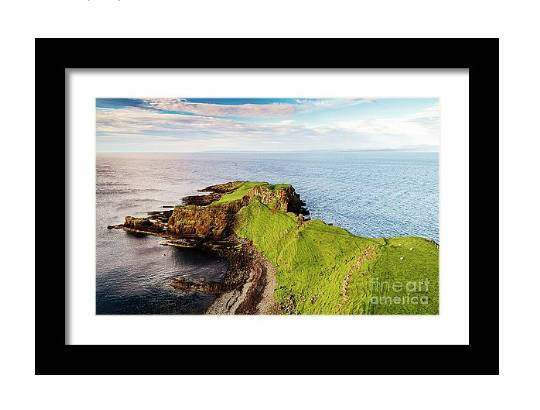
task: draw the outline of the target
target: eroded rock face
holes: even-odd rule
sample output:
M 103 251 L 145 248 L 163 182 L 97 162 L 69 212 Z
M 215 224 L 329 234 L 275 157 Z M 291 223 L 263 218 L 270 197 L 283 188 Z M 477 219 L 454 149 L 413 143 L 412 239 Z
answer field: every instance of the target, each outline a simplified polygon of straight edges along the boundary
M 239 188 L 244 182 L 237 181 L 224 184 L 214 185 L 200 190 L 209 194 L 187 197 L 183 199 L 184 205 L 176 206 L 173 210 L 149 212 L 146 218 L 127 216 L 123 225 L 109 226 L 109 229 L 120 228 L 136 234 L 150 234 L 166 238 L 167 242 L 162 244 L 184 248 L 196 248 L 216 254 L 227 259 L 229 268 L 222 282 L 195 281 L 180 277 L 172 279 L 171 286 L 179 290 L 209 293 L 217 295 L 215 302 L 207 311 L 211 314 L 275 314 L 279 309 L 274 300 L 273 294 L 276 286 L 275 271 L 272 265 L 255 249 L 251 243 L 234 235 L 237 212 L 255 198 L 272 209 L 290 212 L 300 215 L 306 215 L 310 213 L 304 208 L 305 204 L 291 186 L 258 185 L 247 191 L 243 198 L 222 203 L 214 203 L 227 194 Z
M 236 213 L 248 202 L 243 199 L 220 205 L 214 205 L 202 207 L 194 205 L 180 206 L 175 208 L 168 222 L 168 232 L 172 235 L 179 238 L 187 236 L 192 236 L 203 237 L 208 240 L 221 240 L 232 234 Z
M 179 238 L 186 237 L 203 237 L 209 240 L 220 240 L 224 239 L 233 233 L 236 213 L 252 199 L 255 198 L 274 209 L 302 214 L 308 214 L 307 210 L 303 207 L 304 203 L 294 189 L 290 186 L 274 190 L 264 185 L 251 188 L 242 199 L 221 204 L 211 204 L 216 200 L 220 198 L 222 194 L 213 193 L 208 195 L 186 197 L 183 201 L 194 205 L 185 205 L 176 207 L 168 221 L 168 232 L 172 235 Z M 227 192 L 236 189 L 240 183 L 234 182 L 225 184 L 208 187 L 204 190 L 216 190 L 220 192 Z
M 264 185 L 253 187 L 246 195 L 250 198 L 257 198 L 264 204 L 274 209 L 293 213 L 306 215 L 310 213 L 308 210 L 304 208 L 305 204 L 300 198 L 292 186 L 289 186 L 275 190 L 273 190 Z
M 267 185 L 256 186 L 249 190 L 243 198 L 220 204 L 214 204 L 225 194 L 231 192 L 238 188 L 243 183 L 239 181 L 207 187 L 203 191 L 210 191 L 210 194 L 195 196 L 189 196 L 184 198 L 185 205 L 177 206 L 171 211 L 159 211 L 149 212 L 149 217 L 144 218 L 127 216 L 122 227 L 128 231 L 142 233 L 146 232 L 151 233 L 167 234 L 172 238 L 198 238 L 205 241 L 217 241 L 227 239 L 234 231 L 234 225 L 237 212 L 251 200 L 256 199 L 273 209 L 304 215 L 310 213 L 304 208 L 305 204 L 291 186 L 274 189 Z M 111 229 L 116 227 L 111 225 Z
M 143 232 L 160 233 L 164 232 L 167 229 L 165 224 L 157 219 L 155 220 L 151 218 L 142 218 L 127 216 L 124 222 L 123 227 L 129 230 L 139 231 Z

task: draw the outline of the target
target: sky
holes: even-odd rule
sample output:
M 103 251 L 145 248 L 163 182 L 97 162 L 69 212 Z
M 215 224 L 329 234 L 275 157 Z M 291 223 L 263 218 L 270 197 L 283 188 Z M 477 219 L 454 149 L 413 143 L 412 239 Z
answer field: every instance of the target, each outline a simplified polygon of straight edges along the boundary
M 259 99 L 241 98 L 99 98 L 96 102 L 96 136 L 98 152 L 206 152 L 267 151 L 272 152 L 326 150 L 384 150 L 388 149 L 438 151 L 440 131 L 440 112 L 438 98 L 384 99 L 328 99 L 276 98 Z

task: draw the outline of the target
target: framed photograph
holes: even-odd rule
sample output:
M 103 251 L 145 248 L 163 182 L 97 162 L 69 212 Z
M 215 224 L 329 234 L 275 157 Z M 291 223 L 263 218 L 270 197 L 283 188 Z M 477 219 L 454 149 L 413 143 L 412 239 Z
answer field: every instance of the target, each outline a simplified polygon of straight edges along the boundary
M 36 220 L 53 219 L 56 228 L 36 237 L 36 374 L 498 374 L 498 180 L 496 176 L 498 160 L 498 39 L 36 39 Z M 469 240 L 473 232 L 482 232 L 482 239 Z

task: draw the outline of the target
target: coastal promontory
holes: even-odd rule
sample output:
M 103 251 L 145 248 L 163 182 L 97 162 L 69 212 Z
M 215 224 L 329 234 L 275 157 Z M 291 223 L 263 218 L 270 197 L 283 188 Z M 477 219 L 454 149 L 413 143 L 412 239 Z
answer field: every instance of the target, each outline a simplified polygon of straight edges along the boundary
M 317 219 L 311 219 L 305 203 L 291 185 L 260 182 L 235 181 L 203 188 L 200 195 L 186 196 L 182 204 L 166 210 L 150 212 L 146 218 L 127 216 L 123 224 L 109 227 L 122 229 L 129 233 L 140 235 L 154 235 L 164 238 L 162 244 L 182 248 L 195 248 L 221 256 L 228 261 L 228 270 L 221 282 L 192 281 L 183 277 L 174 278 L 169 285 L 180 291 L 210 293 L 215 295 L 215 300 L 207 310 L 208 314 L 439 314 L 439 249 L 436 243 L 428 239 L 417 237 L 371 238 L 354 235 L 346 230 Z

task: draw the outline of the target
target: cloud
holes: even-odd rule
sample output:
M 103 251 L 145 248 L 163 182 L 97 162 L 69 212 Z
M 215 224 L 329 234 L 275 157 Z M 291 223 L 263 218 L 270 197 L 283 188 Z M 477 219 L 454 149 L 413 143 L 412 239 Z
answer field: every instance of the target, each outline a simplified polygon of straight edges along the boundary
M 411 116 L 410 121 L 414 122 L 436 132 L 440 132 L 440 108 L 438 103 L 432 106 Z
M 301 105 L 303 110 L 309 110 L 314 108 L 327 109 L 335 109 L 348 107 L 357 105 L 362 104 L 372 103 L 377 101 L 375 99 L 357 98 L 330 98 L 326 99 L 297 99 L 296 102 Z
M 244 121 L 240 118 L 233 118 L 231 112 L 235 112 L 235 116 L 240 117 L 238 113 L 258 112 L 262 117 L 275 116 L 267 113 L 276 108 L 259 108 L 255 110 L 252 106 L 271 107 L 278 104 L 247 104 L 236 106 L 223 105 L 224 108 L 217 108 L 217 104 L 197 104 L 200 115 L 193 111 L 188 115 L 159 110 L 152 108 L 129 107 L 118 109 L 96 109 L 96 132 L 99 150 L 114 146 L 128 148 L 135 146 L 144 147 L 152 150 L 189 151 L 216 150 L 260 150 L 361 149 L 396 149 L 421 146 L 438 146 L 440 130 L 440 112 L 437 104 L 410 115 L 388 118 L 372 118 L 344 121 L 333 121 L 323 124 L 316 125 L 300 122 L 292 118 L 277 120 Z M 230 113 L 223 116 L 215 114 L 225 112 Z M 234 110 L 230 107 L 245 107 Z M 345 100 L 338 103 L 345 104 Z M 209 105 L 213 107 L 200 107 Z
M 326 127 L 321 127 L 327 132 L 335 132 L 339 130 L 383 137 L 392 137 L 406 139 L 412 139 L 432 145 L 438 145 L 440 133 L 440 112 L 438 103 L 422 111 L 401 117 L 389 118 L 373 118 L 349 121 L 341 121 Z
M 220 117 L 236 116 L 237 117 L 273 117 L 286 116 L 294 113 L 296 109 L 294 104 L 275 103 L 271 104 L 242 104 L 236 105 L 197 103 L 187 101 L 183 99 L 173 98 L 146 99 L 145 102 L 154 109 L 179 112 L 188 113 L 205 116 Z
M 362 99 L 297 99 L 292 103 L 284 103 L 254 104 L 250 103 L 242 104 L 217 104 L 193 102 L 180 98 L 153 98 L 143 100 L 149 107 L 158 110 L 182 113 L 188 113 L 201 116 L 220 117 L 270 117 L 268 118 L 290 116 L 299 112 L 308 112 L 325 109 L 336 109 L 371 102 L 374 100 Z

